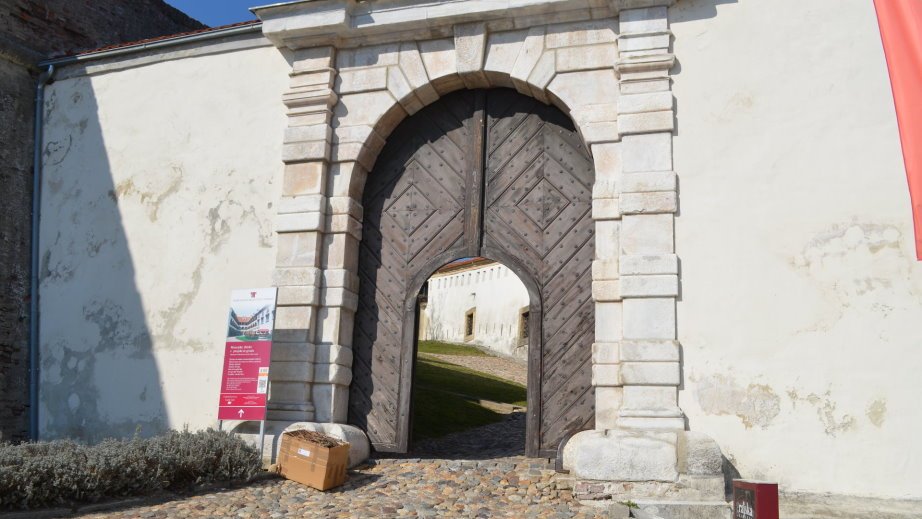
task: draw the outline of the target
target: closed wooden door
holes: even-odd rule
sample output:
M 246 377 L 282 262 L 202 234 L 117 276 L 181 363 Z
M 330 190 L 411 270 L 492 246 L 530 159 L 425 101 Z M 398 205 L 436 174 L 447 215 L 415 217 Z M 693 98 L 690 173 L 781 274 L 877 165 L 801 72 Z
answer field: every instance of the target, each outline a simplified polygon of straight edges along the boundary
M 501 89 L 485 91 L 460 91 L 443 98 L 404 121 L 390 137 L 368 178 L 363 197 L 364 214 L 359 263 L 359 307 L 355 318 L 353 378 L 350 394 L 350 422 L 365 429 L 376 450 L 406 452 L 408 445 L 413 365 L 416 341 L 416 295 L 429 276 L 443 264 L 462 257 L 485 256 L 502 262 L 518 275 L 530 292 L 530 331 L 529 360 L 527 455 L 551 456 L 566 433 L 592 425 L 594 412 L 591 373 L 594 314 L 591 299 L 592 222 L 591 217 L 592 162 L 568 118 L 556 109 L 510 90 Z

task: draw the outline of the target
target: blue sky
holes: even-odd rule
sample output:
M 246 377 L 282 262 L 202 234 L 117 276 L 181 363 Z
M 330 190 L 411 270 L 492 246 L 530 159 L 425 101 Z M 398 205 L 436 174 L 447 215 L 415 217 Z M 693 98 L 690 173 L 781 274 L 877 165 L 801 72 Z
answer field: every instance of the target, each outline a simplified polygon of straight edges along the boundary
M 277 3 L 282 0 L 166 0 L 167 3 L 182 11 L 191 17 L 209 26 L 216 26 L 251 20 L 256 18 L 247 8 Z

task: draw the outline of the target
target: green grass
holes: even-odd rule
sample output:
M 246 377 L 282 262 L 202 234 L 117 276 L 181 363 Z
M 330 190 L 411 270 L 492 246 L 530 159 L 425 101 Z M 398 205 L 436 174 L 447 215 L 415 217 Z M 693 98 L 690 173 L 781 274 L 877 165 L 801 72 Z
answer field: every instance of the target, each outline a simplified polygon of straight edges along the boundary
M 420 340 L 418 343 L 418 351 L 422 353 L 467 356 L 491 356 L 476 347 L 448 343 L 437 341 L 426 341 Z
M 527 393 L 525 387 L 513 382 L 436 359 L 419 358 L 417 363 L 415 384 L 418 391 L 427 390 L 462 394 L 477 398 L 521 406 L 525 406 Z
M 454 395 L 417 388 L 414 400 L 413 439 L 418 440 L 441 437 L 451 433 L 465 430 L 496 422 L 502 419 L 505 415 L 483 407 L 475 403 Z
M 483 407 L 458 395 L 522 406 L 526 405 L 526 388 L 513 382 L 438 360 L 421 357 L 417 360 L 414 389 L 413 438 L 417 440 L 440 437 L 453 432 L 461 431 L 495 422 L 501 420 L 505 415 Z

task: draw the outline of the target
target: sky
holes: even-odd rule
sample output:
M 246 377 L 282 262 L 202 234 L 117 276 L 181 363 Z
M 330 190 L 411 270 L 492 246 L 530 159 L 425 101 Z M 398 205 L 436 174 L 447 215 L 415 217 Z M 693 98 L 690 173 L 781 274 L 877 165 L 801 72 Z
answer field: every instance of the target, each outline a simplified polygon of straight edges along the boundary
M 166 0 L 167 3 L 180 10 L 189 16 L 211 27 L 252 20 L 256 18 L 247 8 L 277 3 L 281 0 Z

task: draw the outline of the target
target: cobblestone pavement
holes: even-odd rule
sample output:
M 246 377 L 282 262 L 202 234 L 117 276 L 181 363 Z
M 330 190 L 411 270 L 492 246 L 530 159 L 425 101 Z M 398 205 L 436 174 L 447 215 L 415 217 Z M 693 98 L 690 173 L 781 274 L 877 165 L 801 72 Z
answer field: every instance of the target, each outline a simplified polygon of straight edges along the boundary
M 504 421 L 416 445 L 410 457 L 377 458 L 349 473 L 349 479 L 344 486 L 323 493 L 284 479 L 273 479 L 257 482 L 245 487 L 189 496 L 155 504 L 81 516 L 88 518 L 179 518 L 246 517 L 272 518 L 289 517 L 353 518 L 430 517 L 597 518 L 610 517 L 605 510 L 580 505 L 573 497 L 571 479 L 553 472 L 552 460 L 524 458 L 521 454 L 524 443 L 525 413 L 513 413 Z
M 510 380 L 522 385 L 526 385 L 527 381 L 527 366 L 524 362 L 507 358 L 487 356 L 470 356 L 422 353 L 418 353 L 422 357 L 429 357 L 433 358 L 485 373 L 508 380 Z
M 575 502 L 569 489 L 569 483 L 554 481 L 553 471 L 531 468 L 528 461 L 479 462 L 445 461 L 388 460 L 388 462 L 350 471 L 350 479 L 346 485 L 327 492 L 320 492 L 294 482 L 279 479 L 259 482 L 243 488 L 198 495 L 157 504 L 91 515 L 82 517 L 158 518 L 249 517 L 271 518 L 290 517 L 355 518 L 424 517 L 514 517 L 591 518 L 608 516 L 604 511 L 582 506 Z
M 185 518 L 240 517 L 276 518 L 285 517 L 352 518 L 427 517 L 600 518 L 610 516 L 606 510 L 581 505 L 573 498 L 571 478 L 554 473 L 553 460 L 524 458 L 526 418 L 525 412 L 514 412 L 500 422 L 414 444 L 411 455 L 380 455 L 350 472 L 345 486 L 323 492 L 283 479 L 264 480 L 239 488 L 214 491 L 147 505 L 80 516 L 88 518 Z M 508 359 L 484 357 L 424 354 L 449 362 L 526 384 L 526 366 Z

